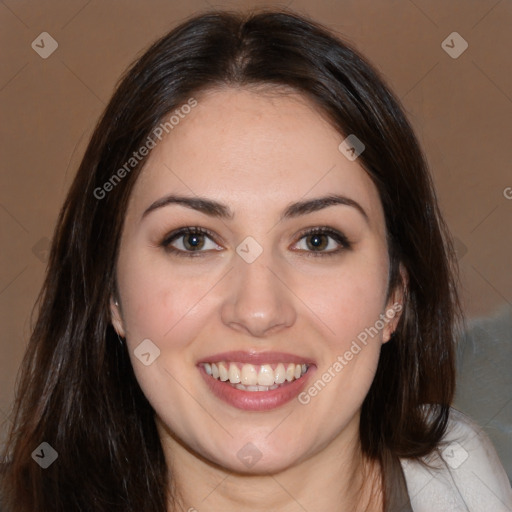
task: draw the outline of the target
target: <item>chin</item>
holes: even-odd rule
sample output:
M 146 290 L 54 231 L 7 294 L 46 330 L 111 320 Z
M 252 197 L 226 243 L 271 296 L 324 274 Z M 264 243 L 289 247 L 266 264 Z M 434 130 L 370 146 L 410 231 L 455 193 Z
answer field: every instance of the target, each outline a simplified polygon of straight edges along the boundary
M 263 438 L 260 443 L 258 440 L 241 440 L 220 451 L 217 446 L 217 452 L 206 458 L 214 464 L 234 473 L 249 475 L 261 475 L 276 474 L 286 470 L 298 464 L 308 456 L 304 449 L 304 442 L 298 444 L 281 442 L 271 444 Z M 289 437 L 286 439 L 293 439 L 293 437 Z

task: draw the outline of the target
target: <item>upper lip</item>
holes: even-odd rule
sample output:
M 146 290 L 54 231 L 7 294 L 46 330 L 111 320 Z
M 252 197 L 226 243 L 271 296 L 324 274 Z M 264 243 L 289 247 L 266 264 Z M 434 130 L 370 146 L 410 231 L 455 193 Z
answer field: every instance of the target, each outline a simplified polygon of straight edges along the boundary
M 205 363 L 230 362 L 238 362 L 256 365 L 279 363 L 310 364 L 315 364 L 311 359 L 288 353 L 271 351 L 263 352 L 230 351 L 228 352 L 217 353 L 206 357 L 199 360 L 197 364 Z

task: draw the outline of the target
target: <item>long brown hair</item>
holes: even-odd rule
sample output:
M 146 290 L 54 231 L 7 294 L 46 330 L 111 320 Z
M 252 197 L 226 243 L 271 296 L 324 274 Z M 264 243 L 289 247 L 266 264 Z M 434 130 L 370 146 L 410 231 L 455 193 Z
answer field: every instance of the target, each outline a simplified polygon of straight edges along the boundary
M 157 41 L 124 75 L 95 130 L 57 221 L 46 278 L 38 303 L 38 317 L 21 368 L 9 437 L 4 457 L 6 467 L 1 489 L 8 512 L 107 512 L 165 512 L 172 476 L 167 469 L 154 420 L 154 412 L 138 385 L 125 347 L 121 345 L 110 323 L 109 298 L 115 287 L 115 264 L 128 201 L 145 156 L 103 194 L 98 192 L 151 136 L 163 118 L 199 92 L 217 87 L 286 86 L 312 100 L 343 137 L 354 133 L 366 146 L 358 160 L 377 186 L 385 213 L 390 261 L 390 294 L 400 283 L 399 263 L 406 269 L 408 279 L 404 309 L 393 340 L 383 346 L 375 379 L 363 404 L 360 431 L 362 447 L 368 457 L 382 462 L 387 456 L 418 458 L 434 450 L 444 433 L 454 390 L 454 346 L 459 309 L 452 244 L 438 207 L 436 197 L 422 152 L 400 105 L 377 72 L 356 51 L 324 27 L 294 13 L 279 11 L 267 11 L 245 15 L 215 11 L 191 18 Z M 58 460 L 45 470 L 35 463 L 30 454 L 44 441 L 58 452 Z

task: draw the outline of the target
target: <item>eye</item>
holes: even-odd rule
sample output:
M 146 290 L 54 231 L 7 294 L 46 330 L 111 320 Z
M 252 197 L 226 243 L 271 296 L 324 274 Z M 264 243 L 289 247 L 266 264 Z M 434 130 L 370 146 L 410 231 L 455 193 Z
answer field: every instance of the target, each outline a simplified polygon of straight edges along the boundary
M 170 233 L 160 244 L 167 251 L 179 256 L 192 257 L 202 256 L 202 253 L 212 250 L 218 251 L 220 247 L 213 240 L 213 235 L 210 231 L 200 227 L 186 227 Z
M 206 252 L 223 250 L 220 246 L 214 242 L 214 234 L 205 228 L 197 227 L 185 227 L 172 232 L 165 237 L 160 244 L 166 251 L 181 257 L 199 257 L 204 256 Z M 327 227 L 318 227 L 301 233 L 301 237 L 297 243 L 298 251 L 303 252 L 308 256 L 332 256 L 346 250 L 351 248 L 351 244 L 345 235 L 338 231 Z
M 331 256 L 351 248 L 351 244 L 345 235 L 338 231 L 331 228 L 323 227 L 318 227 L 302 233 L 298 245 L 301 245 L 298 250 L 307 252 L 309 256 Z

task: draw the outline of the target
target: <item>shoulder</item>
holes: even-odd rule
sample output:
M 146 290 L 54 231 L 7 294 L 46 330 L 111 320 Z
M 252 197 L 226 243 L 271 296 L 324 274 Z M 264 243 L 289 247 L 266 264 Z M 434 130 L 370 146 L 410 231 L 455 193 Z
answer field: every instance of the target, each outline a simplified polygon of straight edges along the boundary
M 440 445 L 433 453 L 419 461 L 401 459 L 412 507 L 415 512 L 488 512 L 512 512 L 512 488 L 494 447 L 484 431 L 467 416 L 455 409 L 451 409 L 447 430 Z

